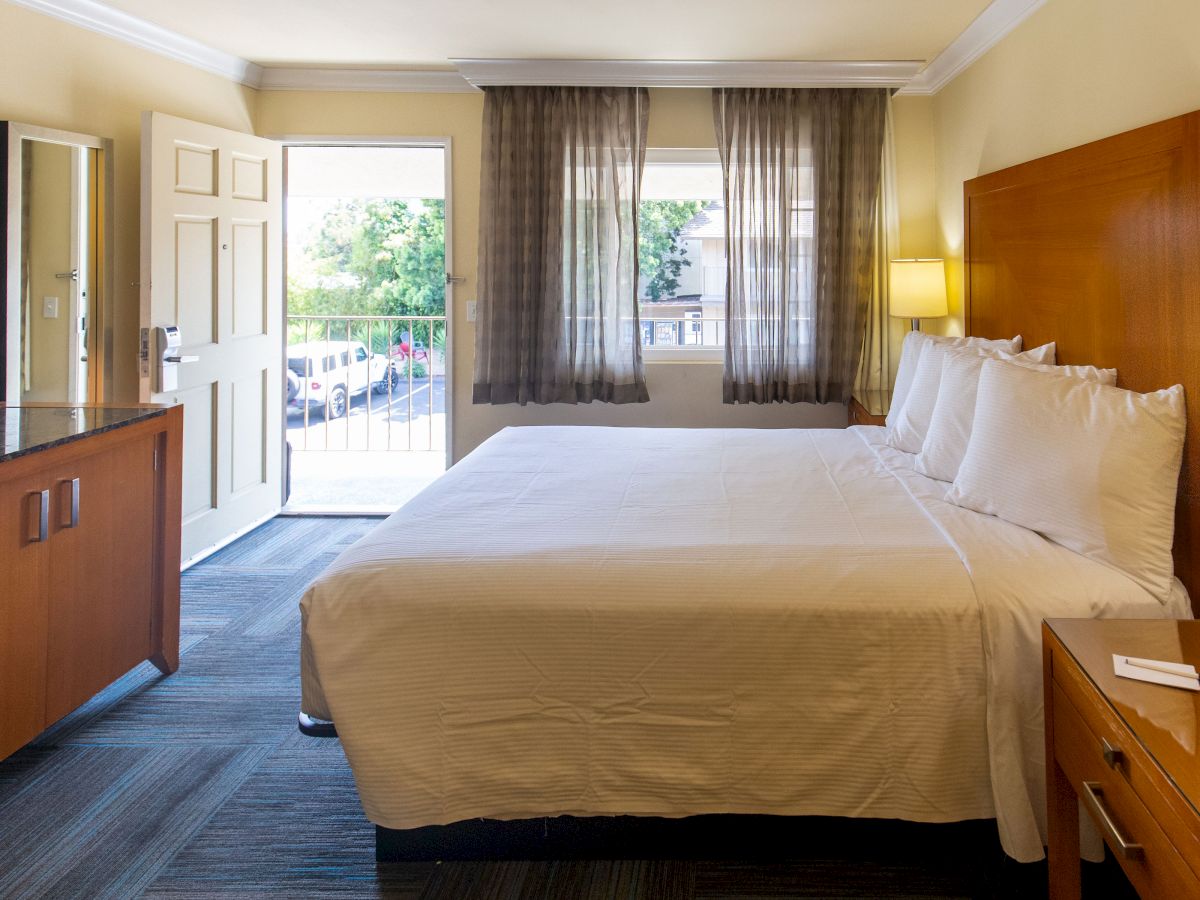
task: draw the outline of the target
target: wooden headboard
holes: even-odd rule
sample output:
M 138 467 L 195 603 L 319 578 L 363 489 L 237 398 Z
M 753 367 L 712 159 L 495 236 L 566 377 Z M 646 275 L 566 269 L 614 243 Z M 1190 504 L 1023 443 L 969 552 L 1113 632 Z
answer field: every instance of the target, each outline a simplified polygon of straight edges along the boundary
M 1117 367 L 1120 386 L 1140 392 L 1182 383 L 1186 390 L 1188 425 L 1176 518 L 1175 551 L 1176 573 L 1189 590 L 1194 608 L 1200 616 L 1200 112 L 1194 112 L 970 180 L 965 183 L 965 309 L 967 333 L 993 338 L 1023 334 L 1026 348 L 1056 340 L 1059 363 Z

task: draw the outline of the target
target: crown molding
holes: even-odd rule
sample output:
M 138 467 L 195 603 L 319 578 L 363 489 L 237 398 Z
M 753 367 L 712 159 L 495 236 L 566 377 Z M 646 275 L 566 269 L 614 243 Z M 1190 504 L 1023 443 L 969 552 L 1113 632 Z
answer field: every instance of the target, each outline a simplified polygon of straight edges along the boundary
M 478 90 L 456 71 L 434 70 L 399 70 L 377 69 L 290 67 L 263 67 L 258 87 L 263 90 L 294 91 L 402 92 L 445 93 L 474 93 Z
M 468 82 L 477 87 L 493 85 L 548 85 L 670 87 L 837 87 L 860 86 L 897 87 L 905 85 L 920 69 L 921 63 L 908 61 L 767 61 L 584 60 L 527 59 L 452 59 L 458 71 Z
M 1044 4 L 1047 0 L 993 0 L 966 29 L 898 93 L 905 94 L 930 95 L 936 93 L 995 45 Z
M 93 0 L 7 0 L 12 3 L 125 42 L 256 89 L 292 91 L 412 92 L 443 93 L 471 92 L 485 85 L 548 85 L 679 87 L 825 87 L 872 86 L 900 88 L 899 94 L 934 95 L 1038 9 L 1047 0 L 993 0 L 959 36 L 922 70 L 919 61 L 728 61 L 452 59 L 459 71 L 300 67 L 264 67 Z
M 261 67 L 249 61 L 217 49 L 137 17 L 92 0 L 8 0 L 15 4 L 59 19 L 88 30 L 121 40 L 136 46 L 251 87 L 257 87 L 261 76 Z

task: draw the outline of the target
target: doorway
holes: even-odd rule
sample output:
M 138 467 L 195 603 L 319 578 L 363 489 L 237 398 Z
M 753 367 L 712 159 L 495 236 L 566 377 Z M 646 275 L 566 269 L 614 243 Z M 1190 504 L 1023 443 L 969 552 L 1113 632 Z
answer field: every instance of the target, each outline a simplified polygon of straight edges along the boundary
M 10 263 L 0 292 L 6 312 L 1 322 L 0 368 L 4 369 L 2 397 L 10 403 L 101 403 L 111 392 L 111 330 L 100 326 L 103 303 L 112 284 L 107 255 L 113 221 L 106 205 L 112 182 L 111 140 L 12 122 L 0 122 L 0 176 L 7 199 L 3 239 Z
M 450 424 L 448 395 L 450 279 L 449 266 L 448 141 L 345 143 L 323 142 L 288 143 L 285 147 L 285 190 L 287 322 L 285 359 L 287 383 L 285 430 L 289 451 L 288 512 L 392 512 L 446 470 Z

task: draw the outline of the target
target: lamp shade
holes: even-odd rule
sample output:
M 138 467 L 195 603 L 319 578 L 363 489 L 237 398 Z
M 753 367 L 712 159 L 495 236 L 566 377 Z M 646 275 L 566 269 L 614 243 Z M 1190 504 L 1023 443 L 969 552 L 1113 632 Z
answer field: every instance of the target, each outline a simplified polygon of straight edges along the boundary
M 890 261 L 889 313 L 893 316 L 916 319 L 941 317 L 948 315 L 948 310 L 944 263 L 943 259 L 899 259 Z

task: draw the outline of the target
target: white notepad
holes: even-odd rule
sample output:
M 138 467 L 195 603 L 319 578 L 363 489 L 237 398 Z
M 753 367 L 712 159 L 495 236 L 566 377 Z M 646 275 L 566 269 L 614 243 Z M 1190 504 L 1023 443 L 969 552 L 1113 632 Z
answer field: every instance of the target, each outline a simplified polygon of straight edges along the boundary
M 1146 659 L 1113 654 L 1114 671 L 1117 676 L 1200 692 L 1200 678 L 1195 667 L 1188 664 Z

